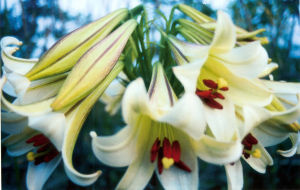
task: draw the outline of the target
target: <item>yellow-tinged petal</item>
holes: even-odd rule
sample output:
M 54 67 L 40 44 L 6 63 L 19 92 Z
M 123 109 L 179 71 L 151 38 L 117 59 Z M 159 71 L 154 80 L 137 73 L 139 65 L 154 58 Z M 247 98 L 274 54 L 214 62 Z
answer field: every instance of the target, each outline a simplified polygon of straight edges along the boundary
M 210 46 L 210 53 L 213 54 L 225 53 L 229 51 L 235 46 L 236 40 L 236 33 L 234 25 L 231 20 L 231 19 L 228 14 L 225 13 L 221 11 L 218 11 L 218 16 L 216 29 L 214 35 L 212 42 Z
M 105 16 L 72 32 L 65 36 L 60 40 L 42 56 L 39 62 L 35 65 L 33 69 L 29 71 L 26 75 L 30 80 L 34 80 L 42 78 L 67 71 L 71 69 L 85 52 L 94 45 L 99 42 L 109 34 L 119 23 L 121 21 L 127 17 L 128 13 L 128 9 L 120 9 Z
M 111 34 L 103 40 L 94 46 L 86 53 L 82 57 L 71 71 L 52 106 L 54 110 L 58 110 L 62 109 L 67 106 L 71 105 L 79 101 L 85 97 L 108 75 L 115 65 L 128 39 L 133 31 L 137 25 L 136 21 L 132 19 L 128 21 L 121 26 Z
M 156 63 L 154 66 L 151 83 L 148 92 L 150 100 L 151 105 L 152 105 L 157 108 L 156 110 L 158 115 L 163 114 L 170 109 L 170 107 L 174 105 L 175 101 L 177 101 L 177 98 L 165 74 L 162 66 L 160 63 Z
M 62 155 L 65 165 L 65 170 L 70 179 L 75 183 L 84 186 L 89 185 L 93 183 L 97 180 L 101 173 L 101 171 L 98 171 L 92 174 L 81 174 L 73 167 L 72 158 L 74 147 L 80 131 L 83 124 L 89 112 L 92 108 L 95 103 L 108 86 L 113 80 L 122 70 L 124 65 L 122 63 L 118 63 L 113 69 L 105 79 L 95 88 L 93 92 L 82 101 L 72 112 L 68 114 L 67 119 L 67 129 L 65 132 L 64 143 L 63 141 Z
M 0 43 L 1 45 L 1 57 L 4 65 L 4 69 L 6 69 L 6 72 L 14 72 L 23 75 L 27 73 L 34 65 L 37 61 L 38 63 L 38 59 L 25 59 L 16 57 L 12 55 L 15 51 L 16 52 L 19 48 L 15 46 L 21 46 L 22 44 L 22 42 L 15 38 L 10 36 L 8 36 L 2 38 Z
M 45 114 L 51 112 L 52 110 L 50 106 L 51 104 L 54 100 L 54 98 L 49 99 L 39 102 L 31 104 L 25 105 L 16 105 L 12 104 L 8 101 L 2 96 L 1 100 L 4 105 L 10 110 L 24 116 L 35 116 Z

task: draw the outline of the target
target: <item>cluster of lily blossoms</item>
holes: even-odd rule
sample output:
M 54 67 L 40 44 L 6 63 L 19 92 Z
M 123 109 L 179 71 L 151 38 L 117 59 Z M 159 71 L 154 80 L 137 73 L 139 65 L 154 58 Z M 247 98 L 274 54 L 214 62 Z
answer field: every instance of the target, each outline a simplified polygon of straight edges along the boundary
M 123 119 L 126 124 L 120 131 L 111 136 L 98 136 L 95 131 L 90 132 L 93 153 L 100 162 L 112 167 L 129 167 L 115 189 L 144 189 L 155 172 L 164 189 L 198 189 L 199 182 L 197 158 L 211 164 L 224 165 L 227 177 L 228 189 L 243 189 L 243 178 L 242 159 L 259 173 L 265 173 L 267 167 L 273 165 L 273 160 L 265 147 L 274 146 L 290 138 L 293 146 L 288 150 L 277 150 L 280 155 L 290 157 L 300 153 L 300 120 L 300 83 L 282 82 L 274 81 L 271 72 L 278 68 L 277 64 L 272 62 L 262 44 L 268 43 L 266 38 L 257 36 L 263 29 L 250 32 L 234 25 L 228 14 L 219 11 L 215 20 L 189 6 L 181 4 L 173 7 L 171 13 L 164 26 L 158 26 L 147 20 L 147 12 L 142 5 L 131 10 L 119 9 L 64 36 L 38 59 L 24 59 L 13 56 L 22 43 L 18 39 L 8 36 L 1 39 L 2 74 L 1 83 L 2 92 L 1 101 L 1 113 L 2 131 L 8 135 L 1 141 L 10 156 L 26 156 L 28 163 L 26 180 L 28 190 L 41 189 L 58 164 L 62 161 L 67 175 L 71 181 L 81 186 L 92 185 L 101 175 L 101 170 L 88 174 L 82 174 L 72 165 L 72 155 L 78 136 L 85 120 L 96 102 L 100 100 L 106 104 L 106 111 L 113 115 L 121 108 Z M 150 34 L 151 30 L 158 30 L 162 36 L 159 42 L 151 41 Z M 180 11 L 191 19 L 174 19 L 175 11 Z

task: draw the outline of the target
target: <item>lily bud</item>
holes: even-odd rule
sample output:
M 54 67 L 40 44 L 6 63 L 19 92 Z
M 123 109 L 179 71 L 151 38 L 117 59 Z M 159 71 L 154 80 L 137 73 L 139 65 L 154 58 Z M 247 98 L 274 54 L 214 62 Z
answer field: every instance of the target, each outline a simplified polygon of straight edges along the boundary
M 103 40 L 95 45 L 85 53 L 77 63 L 67 78 L 60 91 L 55 101 L 53 102 L 52 107 L 55 110 L 60 110 L 79 101 L 85 97 L 90 94 L 97 85 L 101 83 L 111 71 L 116 64 L 131 34 L 137 26 L 137 22 L 133 18 L 122 25 L 112 33 Z
M 83 54 L 94 45 L 104 39 L 121 21 L 127 17 L 128 13 L 128 9 L 120 9 L 116 11 L 111 13 L 106 16 L 99 19 L 80 28 L 73 31 L 62 38 L 57 42 L 42 56 L 38 62 L 25 76 L 30 80 L 36 80 L 42 78 L 65 72 L 71 69 Z

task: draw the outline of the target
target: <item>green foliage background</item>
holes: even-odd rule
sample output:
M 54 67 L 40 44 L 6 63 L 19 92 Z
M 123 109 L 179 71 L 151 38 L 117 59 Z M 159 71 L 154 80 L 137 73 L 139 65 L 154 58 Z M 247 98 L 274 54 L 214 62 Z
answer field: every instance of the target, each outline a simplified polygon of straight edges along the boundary
M 270 42 L 266 47 L 271 58 L 279 64 L 280 68 L 274 74 L 275 80 L 300 81 L 300 39 L 299 2 L 296 0 L 232 0 L 228 8 L 236 24 L 251 31 L 258 28 L 266 28 L 264 35 L 268 37 Z M 71 15 L 60 8 L 57 0 L 21 0 L 15 2 L 21 4 L 21 14 L 16 16 L 14 13 L 14 7 L 8 8 L 6 5 L 8 0 L 1 0 L 0 15 L 0 37 L 11 35 L 15 36 L 25 43 L 17 55 L 23 57 L 30 57 L 33 55 L 40 54 L 48 48 L 49 43 L 39 44 L 36 42 L 41 38 L 47 39 L 50 35 L 56 40 L 68 32 L 68 22 L 79 26 L 91 20 L 90 16 L 86 15 Z M 126 168 L 113 168 L 107 167 L 98 162 L 91 152 L 89 131 L 94 130 L 99 134 L 106 135 L 112 134 L 119 130 L 124 124 L 122 120 L 120 111 L 117 115 L 112 117 L 104 111 L 104 105 L 99 101 L 95 106 L 88 118 L 79 137 L 79 140 L 76 145 L 74 156 L 74 165 L 79 171 L 88 173 L 96 170 L 100 168 L 104 173 L 94 185 L 85 188 L 77 186 L 68 180 L 64 172 L 62 163 L 50 178 L 43 189 L 113 189 L 121 178 Z M 243 189 L 300 189 L 300 157 L 299 155 L 289 159 L 279 156 L 276 152 L 276 148 L 287 148 L 291 145 L 287 142 L 275 147 L 268 149 L 274 159 L 274 167 L 269 167 L 265 175 L 260 174 L 251 169 L 247 164 L 243 163 L 245 184 Z M 27 166 L 27 161 L 25 157 L 12 158 L 7 155 L 4 147 L 2 147 L 2 189 L 25 189 L 25 178 Z M 202 161 L 199 161 L 199 172 L 200 184 L 199 189 L 226 189 L 227 185 L 226 180 L 225 171 L 222 166 L 209 165 Z M 217 16 L 215 10 L 210 8 L 210 4 L 197 0 L 183 0 L 179 1 L 175 0 L 144 0 L 143 2 L 151 5 L 155 8 L 174 5 L 178 3 L 185 3 L 194 7 L 213 17 Z M 39 18 L 50 19 L 52 23 L 41 31 L 38 22 Z M 161 189 L 157 178 L 153 177 L 146 189 Z M 41 50 L 36 54 L 35 49 Z M 295 35 L 298 43 L 295 43 Z M 2 133 L 2 138 L 6 135 Z M 54 23 L 60 23 L 58 26 Z

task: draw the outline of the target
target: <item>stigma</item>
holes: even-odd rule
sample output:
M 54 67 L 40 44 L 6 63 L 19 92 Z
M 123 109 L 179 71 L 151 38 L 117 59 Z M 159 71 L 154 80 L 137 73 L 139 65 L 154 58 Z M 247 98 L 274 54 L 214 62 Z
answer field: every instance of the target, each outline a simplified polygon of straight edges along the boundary
M 215 109 L 223 109 L 223 107 L 220 103 L 215 100 L 218 99 L 225 99 L 225 98 L 220 91 L 228 91 L 229 89 L 227 81 L 222 78 L 219 78 L 216 82 L 212 80 L 206 79 L 202 80 L 203 84 L 209 89 L 205 90 L 202 90 L 198 88 L 196 90 L 196 95 L 208 106 Z
M 242 144 L 244 145 L 243 154 L 246 159 L 247 159 L 251 156 L 253 156 L 255 158 L 260 158 L 261 156 L 261 151 L 257 148 L 253 148 L 253 144 L 254 145 L 258 144 L 258 142 L 256 138 L 252 135 L 250 133 L 243 139 Z
M 59 153 L 57 149 L 55 147 L 50 141 L 49 139 L 42 134 L 38 134 L 30 138 L 25 142 L 28 144 L 33 143 L 33 146 L 38 148 L 36 152 L 28 152 L 26 156 L 28 161 L 33 162 L 34 160 L 34 164 L 37 165 L 38 165 L 44 162 L 46 163 L 49 162 L 55 158 Z
M 163 171 L 163 169 L 168 169 L 173 165 L 180 169 L 185 170 L 183 171 L 191 172 L 191 169 L 180 159 L 181 155 L 181 150 L 179 142 L 176 140 L 171 143 L 169 139 L 165 137 L 162 143 L 161 142 L 158 137 L 153 144 L 151 149 L 150 160 L 153 163 L 157 158 L 157 161 L 158 171 L 160 175 Z

